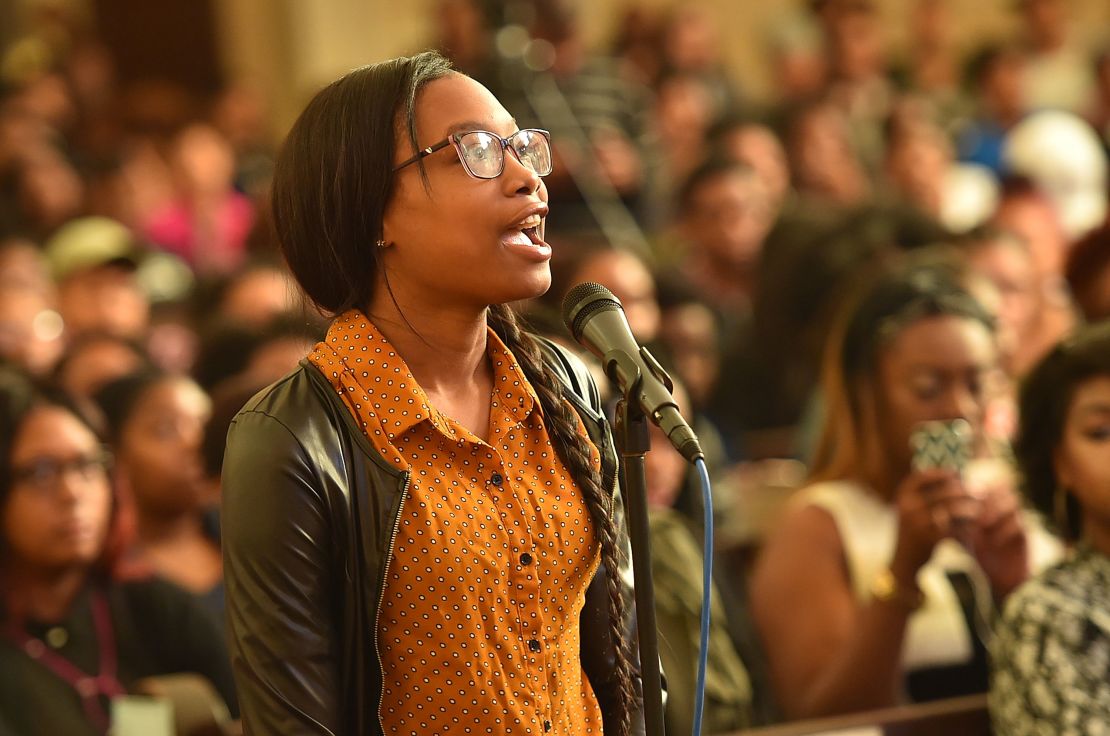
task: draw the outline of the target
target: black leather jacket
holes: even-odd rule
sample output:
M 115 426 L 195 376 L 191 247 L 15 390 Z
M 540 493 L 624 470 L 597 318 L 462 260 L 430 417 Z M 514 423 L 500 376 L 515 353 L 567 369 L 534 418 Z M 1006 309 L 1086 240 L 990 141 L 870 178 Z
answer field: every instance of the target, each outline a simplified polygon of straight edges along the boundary
M 401 510 L 409 483 L 408 473 L 392 467 L 374 450 L 326 378 L 305 360 L 297 371 L 255 396 L 236 417 L 229 432 L 223 479 L 223 552 L 231 651 L 245 733 L 277 736 L 382 734 L 379 710 L 383 679 L 376 642 L 377 614 Z M 603 564 L 588 588 L 580 622 L 582 664 L 608 723 L 615 696 L 614 657 L 609 631 Z M 617 493 L 615 454 L 597 388 L 582 362 L 564 349 L 544 341 L 545 357 L 570 389 L 566 392 L 601 452 L 604 482 Z M 642 714 L 636 714 L 634 733 L 643 733 Z M 621 571 L 622 580 L 631 581 L 630 571 Z

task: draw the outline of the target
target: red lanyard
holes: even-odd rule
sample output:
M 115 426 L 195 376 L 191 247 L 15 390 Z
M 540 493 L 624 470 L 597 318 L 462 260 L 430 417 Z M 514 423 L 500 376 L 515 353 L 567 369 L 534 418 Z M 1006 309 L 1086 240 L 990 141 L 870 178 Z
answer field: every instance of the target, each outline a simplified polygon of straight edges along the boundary
M 108 604 L 103 592 L 95 589 L 91 594 L 91 608 L 99 651 L 98 660 L 100 672 L 95 675 L 89 675 L 49 647 L 42 641 L 13 626 L 9 634 L 29 657 L 43 665 L 70 685 L 79 695 L 88 720 L 102 733 L 106 733 L 109 727 L 109 717 L 100 700 L 101 696 L 108 698 L 127 694 L 116 677 L 117 665 L 117 649 Z

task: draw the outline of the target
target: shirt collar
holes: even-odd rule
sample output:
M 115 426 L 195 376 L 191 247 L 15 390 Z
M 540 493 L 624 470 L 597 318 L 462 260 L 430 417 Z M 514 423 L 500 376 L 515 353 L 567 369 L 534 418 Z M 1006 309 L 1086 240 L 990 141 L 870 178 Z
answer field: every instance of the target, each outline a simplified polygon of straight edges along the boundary
M 371 413 L 378 418 L 386 435 L 391 438 L 407 431 L 423 421 L 428 420 L 440 431 L 454 438 L 458 434 L 431 405 L 426 394 L 416 381 L 404 360 L 373 322 L 359 310 L 353 309 L 339 316 L 329 328 L 325 341 L 342 362 L 344 369 L 372 401 Z M 513 354 L 492 329 L 487 327 L 487 354 L 493 368 L 493 387 L 491 416 L 494 422 L 517 424 L 524 422 L 535 408 L 542 410 L 538 397 Z

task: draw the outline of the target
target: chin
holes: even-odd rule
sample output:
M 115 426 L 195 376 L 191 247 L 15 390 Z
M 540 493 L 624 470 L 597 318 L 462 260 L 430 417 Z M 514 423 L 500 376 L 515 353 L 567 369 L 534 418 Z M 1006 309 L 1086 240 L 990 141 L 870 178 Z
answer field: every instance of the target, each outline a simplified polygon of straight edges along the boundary
M 495 299 L 491 300 L 490 304 L 501 304 L 525 301 L 543 296 L 551 288 L 551 276 L 549 270 L 545 270 L 542 276 L 538 275 L 518 279 L 510 285 Z

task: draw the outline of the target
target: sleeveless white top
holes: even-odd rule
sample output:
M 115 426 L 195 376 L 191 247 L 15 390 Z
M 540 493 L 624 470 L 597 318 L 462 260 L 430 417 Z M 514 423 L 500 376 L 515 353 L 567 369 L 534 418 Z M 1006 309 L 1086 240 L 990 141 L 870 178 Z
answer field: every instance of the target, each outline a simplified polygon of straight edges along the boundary
M 972 636 L 958 598 L 946 574 L 950 572 L 964 572 L 972 582 L 982 620 L 988 620 L 991 603 L 990 584 L 972 556 L 957 542 L 948 538 L 937 545 L 931 558 L 918 572 L 917 583 L 924 596 L 924 604 L 909 616 L 902 652 L 903 671 L 969 663 L 974 656 Z M 825 510 L 835 522 L 847 562 L 851 585 L 857 599 L 863 604 L 871 599 L 870 589 L 876 577 L 889 566 L 895 550 L 898 522 L 896 509 L 861 485 L 852 482 L 835 481 L 816 484 L 799 491 L 794 501 L 803 506 L 814 506 Z

